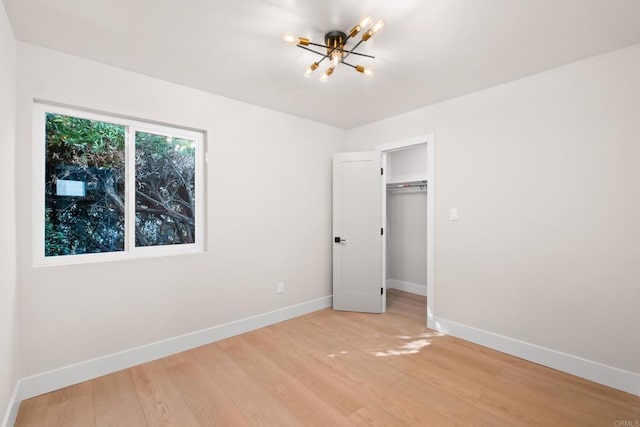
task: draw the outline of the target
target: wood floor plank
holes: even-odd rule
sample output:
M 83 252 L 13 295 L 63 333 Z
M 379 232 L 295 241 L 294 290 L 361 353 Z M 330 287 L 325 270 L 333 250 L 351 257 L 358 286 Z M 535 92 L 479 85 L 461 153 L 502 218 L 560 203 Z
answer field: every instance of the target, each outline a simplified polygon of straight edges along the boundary
M 590 420 L 585 425 L 603 425 L 601 421 L 594 423 L 593 418 L 582 414 L 582 416 L 573 408 L 558 404 L 552 396 L 546 396 L 540 400 L 536 394 L 523 387 L 510 387 L 505 384 L 506 389 L 491 388 L 475 403 L 476 407 L 482 409 L 482 413 L 490 413 L 505 419 L 516 420 L 520 423 L 546 426 L 575 425 L 577 420 Z
M 534 426 L 613 425 L 617 421 L 640 421 L 640 397 L 616 390 L 431 330 L 426 327 L 426 298 L 390 289 L 387 294 L 388 310 L 382 314 L 338 312 L 327 309 L 60 390 L 22 402 L 15 426 L 174 426 L 257 425 L 276 426 L 301 425 L 331 425 Z
M 344 361 L 351 366 L 367 369 L 367 375 L 378 380 L 379 382 L 390 385 L 402 378 L 403 372 L 387 365 L 383 363 L 375 363 L 375 357 L 367 352 L 361 350 L 358 346 L 353 343 L 344 343 L 339 341 L 330 333 L 318 327 L 312 322 L 302 322 L 287 324 L 286 322 L 282 324 L 289 334 L 306 346 L 315 347 L 317 353 L 324 356 L 328 364 L 335 360 L 339 360 Z
M 313 389 L 316 395 L 327 404 L 334 407 L 338 412 L 345 416 L 349 416 L 360 408 L 368 403 L 355 389 L 353 384 L 345 383 L 344 379 L 332 377 L 328 369 L 316 365 L 312 359 L 304 355 L 291 339 L 287 339 L 286 335 L 277 332 L 275 328 L 266 328 L 246 335 L 247 341 L 255 348 L 283 369 L 295 376 L 298 381 L 308 388 Z
M 48 405 L 49 395 L 45 394 L 21 402 L 20 409 L 16 420 L 15 427 L 41 426 L 45 425 Z
M 288 373 L 251 346 L 243 336 L 228 339 L 219 343 L 221 348 L 228 352 L 233 359 L 250 377 L 267 390 L 296 416 L 303 424 L 311 426 L 322 426 L 331 425 L 335 426 L 347 424 L 346 418 L 331 406 L 327 404 L 308 388 L 298 381 L 295 376 Z
M 168 374 L 181 393 L 185 402 L 197 419 L 200 425 L 207 426 L 240 426 L 250 425 L 249 421 L 221 387 L 217 383 L 206 367 L 202 364 L 193 351 L 178 354 L 164 359 Z
M 65 388 L 53 392 L 49 394 L 48 404 L 45 425 L 47 427 L 87 427 L 95 425 L 95 417 L 93 399 L 93 382 L 85 382 Z
M 452 371 L 435 363 L 433 357 L 429 355 L 422 357 L 406 358 L 388 357 L 384 360 L 394 365 L 397 370 L 406 373 L 405 377 L 413 378 L 423 382 L 437 389 L 455 396 L 459 399 L 472 403 L 478 400 L 482 395 L 487 385 L 483 382 L 479 382 L 466 377 L 463 372 Z
M 267 391 L 259 385 L 239 366 L 232 359 L 219 345 L 209 345 L 193 350 L 196 355 L 209 369 L 216 382 L 224 389 L 226 393 L 253 425 L 290 426 L 304 425 L 292 413 Z
M 98 378 L 93 381 L 93 391 L 96 423 L 96 427 L 147 426 L 147 422 L 134 385 L 130 370 L 124 370 L 105 376 Z
M 337 314 L 331 311 L 324 310 L 316 313 L 313 318 L 319 328 L 324 329 L 326 333 L 332 334 L 336 339 L 345 345 L 356 344 L 364 351 L 373 354 L 377 352 L 402 351 L 403 347 L 406 343 L 406 337 L 415 337 L 427 330 L 426 327 L 416 325 L 413 330 L 407 330 L 407 328 L 390 327 L 383 322 L 376 320 L 372 327 L 372 321 L 359 322 L 341 312 Z
M 452 419 L 456 425 L 462 425 L 467 426 L 471 425 L 490 426 L 511 426 L 515 424 L 497 416 L 490 412 L 478 411 L 474 404 L 466 400 L 464 400 L 433 385 L 422 381 L 413 377 L 409 377 L 393 386 L 394 391 L 401 391 L 415 396 L 419 396 L 423 402 L 438 411 L 441 415 Z
M 150 426 L 183 426 L 187 427 L 199 425 L 197 419 L 184 401 L 180 392 L 171 380 L 161 359 L 131 368 L 132 377 L 135 385 L 137 394 L 142 406 L 147 421 Z
M 370 404 L 360 409 L 349 417 L 355 425 L 362 426 L 386 426 L 390 427 L 406 425 L 415 425 L 413 424 L 409 424 L 394 416 L 386 411 L 376 404 Z
M 363 397 L 367 398 L 369 402 L 384 408 L 386 413 L 410 425 L 418 424 L 425 419 L 430 419 L 434 423 L 439 421 L 443 424 L 452 423 L 450 420 L 401 391 L 390 392 L 390 386 L 404 377 L 404 373 L 396 371 L 395 375 L 389 375 L 386 364 L 373 355 L 342 345 L 337 348 L 349 348 L 333 354 L 326 354 L 326 348 L 331 348 L 331 342 L 324 342 L 320 334 L 305 334 L 304 325 L 296 324 L 296 327 L 288 331 L 295 336 L 296 341 L 302 343 L 318 365 L 321 364 L 331 368 L 331 374 L 337 377 L 348 379 Z M 287 328 L 284 323 L 277 326 Z
M 484 405 L 492 405 L 492 411 L 497 407 L 497 403 L 507 401 L 510 397 L 515 400 L 509 406 L 520 413 L 536 412 L 546 424 L 552 424 L 561 419 L 565 423 L 579 425 L 586 419 L 590 420 L 588 425 L 613 425 L 615 420 L 624 419 L 632 419 L 633 414 L 619 407 L 615 407 L 606 401 L 585 399 L 575 392 L 568 392 L 561 387 L 557 387 L 551 384 L 545 384 L 533 378 L 529 381 L 523 382 L 508 373 L 503 372 L 497 376 L 495 385 L 486 391 L 481 399 L 475 405 L 479 407 L 487 407 Z M 640 420 L 640 410 L 634 414 Z M 517 399 L 512 398 L 517 395 Z

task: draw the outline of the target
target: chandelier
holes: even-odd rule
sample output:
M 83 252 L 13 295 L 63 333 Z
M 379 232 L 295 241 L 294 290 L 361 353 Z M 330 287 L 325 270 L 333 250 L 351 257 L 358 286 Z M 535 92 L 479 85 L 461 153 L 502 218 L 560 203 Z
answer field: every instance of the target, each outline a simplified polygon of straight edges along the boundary
M 325 82 L 333 73 L 336 67 L 340 64 L 345 65 L 364 75 L 373 76 L 373 71 L 360 65 L 355 65 L 346 61 L 347 58 L 352 55 L 374 59 L 374 56 L 356 52 L 362 43 L 368 41 L 371 37 L 382 29 L 385 23 L 381 20 L 377 21 L 363 33 L 359 41 L 352 48 L 347 48 L 347 43 L 361 31 L 369 26 L 372 21 L 371 17 L 367 16 L 358 23 L 347 33 L 337 30 L 326 32 L 324 39 L 324 44 L 315 43 L 304 37 L 297 37 L 291 34 L 287 33 L 283 35 L 283 40 L 289 44 L 311 52 L 322 57 L 317 61 L 312 63 L 305 71 L 305 75 L 310 76 L 321 64 L 326 59 L 330 60 L 330 65 L 321 76 L 321 81 Z M 310 47 L 310 46 L 327 49 L 324 51 L 319 51 Z

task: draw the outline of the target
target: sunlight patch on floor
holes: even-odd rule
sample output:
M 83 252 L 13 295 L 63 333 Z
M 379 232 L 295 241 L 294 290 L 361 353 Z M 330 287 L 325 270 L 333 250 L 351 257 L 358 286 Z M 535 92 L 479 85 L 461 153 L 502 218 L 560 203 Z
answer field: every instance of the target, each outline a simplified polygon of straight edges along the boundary
M 370 353 L 377 357 L 379 357 L 418 354 L 420 350 L 430 345 L 432 338 L 442 336 L 445 334 L 426 332 L 421 334 L 416 337 L 404 336 L 405 335 L 396 336 L 395 338 L 406 340 L 412 340 L 401 345 L 396 348 L 392 348 L 381 351 L 374 351 Z

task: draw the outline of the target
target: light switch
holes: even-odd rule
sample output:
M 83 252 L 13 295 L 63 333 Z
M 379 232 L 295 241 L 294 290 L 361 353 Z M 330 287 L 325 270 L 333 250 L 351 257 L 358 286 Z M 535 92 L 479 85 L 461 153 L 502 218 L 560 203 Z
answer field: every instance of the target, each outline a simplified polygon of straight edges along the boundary
M 458 219 L 458 212 L 457 208 L 451 208 L 450 211 L 450 220 L 453 221 L 457 221 Z

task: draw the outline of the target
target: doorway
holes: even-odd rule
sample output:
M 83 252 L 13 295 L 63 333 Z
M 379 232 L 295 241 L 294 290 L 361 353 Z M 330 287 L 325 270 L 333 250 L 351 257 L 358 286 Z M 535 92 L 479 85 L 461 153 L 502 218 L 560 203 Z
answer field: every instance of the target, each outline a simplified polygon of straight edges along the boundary
M 405 160 L 398 163 L 416 163 L 422 165 L 422 170 L 417 174 L 413 174 L 404 167 L 397 167 L 394 176 L 406 172 L 399 182 L 408 185 L 422 186 L 426 192 L 427 203 L 425 216 L 424 210 L 415 220 L 424 228 L 426 220 L 426 241 L 422 240 L 423 249 L 426 244 L 426 261 L 427 327 L 435 329 L 435 297 L 434 214 L 435 188 L 434 159 L 435 148 L 432 134 L 380 145 L 373 152 L 334 153 L 333 158 L 333 243 L 333 310 L 380 313 L 386 310 L 387 279 L 386 270 L 387 259 L 385 230 L 387 213 L 387 176 L 383 170 L 393 166 L 394 159 L 403 158 L 402 150 L 413 149 L 404 153 Z
M 395 289 L 427 297 L 426 317 L 428 328 L 435 328 L 435 235 L 434 206 L 435 200 L 434 141 L 433 134 L 379 145 L 376 149 L 381 155 L 381 164 L 385 171 L 383 175 L 381 192 L 382 208 L 381 215 L 387 231 L 383 237 L 382 250 L 382 266 L 385 291 L 383 295 L 383 312 L 387 307 L 387 297 Z

